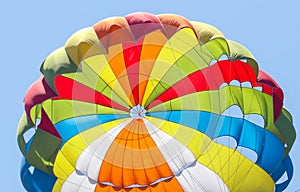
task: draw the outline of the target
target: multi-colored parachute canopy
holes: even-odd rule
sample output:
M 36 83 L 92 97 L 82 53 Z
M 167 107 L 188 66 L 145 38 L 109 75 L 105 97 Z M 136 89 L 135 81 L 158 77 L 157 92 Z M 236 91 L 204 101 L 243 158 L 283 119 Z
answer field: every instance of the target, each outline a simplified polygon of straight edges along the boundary
M 289 183 L 293 174 L 293 168 L 289 153 L 295 139 L 295 131 L 290 113 L 283 107 L 283 91 L 270 76 L 260 70 L 254 57 L 246 48 L 237 43 L 226 39 L 220 31 L 212 26 L 198 22 L 191 22 L 179 15 L 165 14 L 156 16 L 146 13 L 136 13 L 122 17 L 114 17 L 103 20 L 93 26 L 78 31 L 68 39 L 64 46 L 56 50 L 46 58 L 40 69 L 43 75 L 30 87 L 25 97 L 25 111 L 20 121 L 18 132 L 18 142 L 24 157 L 21 173 L 21 179 L 25 188 L 29 191 L 170 191 L 244 191 L 283 191 Z

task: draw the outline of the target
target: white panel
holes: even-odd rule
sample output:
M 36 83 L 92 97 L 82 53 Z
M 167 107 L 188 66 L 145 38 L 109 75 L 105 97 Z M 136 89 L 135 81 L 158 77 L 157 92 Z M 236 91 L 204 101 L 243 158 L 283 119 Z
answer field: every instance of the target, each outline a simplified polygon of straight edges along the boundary
M 91 182 L 86 176 L 78 173 L 79 172 L 74 171 L 68 178 L 64 183 L 62 186 L 61 191 L 64 192 L 76 191 L 85 192 L 89 192 L 94 191 L 95 187 L 96 187 L 96 183 L 95 182 Z
M 190 150 L 184 145 L 166 133 L 162 131 L 157 127 L 147 120 L 143 119 L 148 130 L 153 139 L 160 150 L 177 179 L 185 191 L 200 192 L 209 192 L 207 191 L 216 192 L 229 192 L 229 189 L 219 176 L 213 171 L 197 162 L 194 156 Z
M 132 119 L 130 119 L 111 129 L 107 132 L 102 135 L 89 145 L 81 154 L 78 159 L 76 163 L 76 169 L 81 172 L 86 173 L 89 178 L 95 181 L 99 180 L 98 179 L 98 176 L 101 165 L 107 151 L 114 140 L 115 138 L 126 125 L 132 121 Z
M 204 166 L 198 162 L 197 161 L 194 165 L 189 167 L 178 176 L 176 177 L 179 182 L 184 189 L 185 191 L 198 192 L 228 192 L 230 191 L 227 186 L 219 176 L 214 172 L 208 168 Z
M 151 136 L 154 141 L 170 167 L 174 175 L 175 175 L 184 170 L 187 165 L 190 164 L 196 160 L 192 152 L 184 145 L 177 140 L 166 133 L 162 131 L 157 127 L 147 120 L 143 119 L 148 130 Z

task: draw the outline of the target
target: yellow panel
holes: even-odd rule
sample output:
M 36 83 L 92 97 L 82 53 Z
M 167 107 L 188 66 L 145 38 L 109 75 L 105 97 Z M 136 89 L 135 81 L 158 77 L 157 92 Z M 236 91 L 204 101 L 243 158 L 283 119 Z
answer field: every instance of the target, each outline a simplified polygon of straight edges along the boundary
M 75 170 L 73 165 L 67 160 L 64 154 L 60 151 L 59 151 L 55 160 L 53 171 L 56 177 L 58 178 L 65 179 Z
M 129 106 L 132 106 L 132 104 L 129 99 L 120 83 L 119 82 L 117 78 L 114 74 L 105 56 L 103 55 L 99 55 L 92 57 L 85 60 L 85 63 L 91 67 L 99 76 L 101 78 L 111 87 L 113 91 L 117 93 Z
M 54 186 L 53 187 L 52 192 L 60 192 L 63 184 L 64 182 L 65 181 L 61 179 L 57 179 L 57 181 L 56 181 Z
M 176 33 L 169 39 L 161 50 L 153 67 L 150 77 L 156 80 L 161 80 L 164 75 L 169 69 L 179 58 L 198 44 L 198 41 L 195 35 L 193 30 L 189 28 L 184 28 L 182 29 Z M 154 80 L 152 85 L 148 84 L 146 88 L 142 103 L 144 106 L 146 102 L 153 90 L 156 86 L 158 82 Z

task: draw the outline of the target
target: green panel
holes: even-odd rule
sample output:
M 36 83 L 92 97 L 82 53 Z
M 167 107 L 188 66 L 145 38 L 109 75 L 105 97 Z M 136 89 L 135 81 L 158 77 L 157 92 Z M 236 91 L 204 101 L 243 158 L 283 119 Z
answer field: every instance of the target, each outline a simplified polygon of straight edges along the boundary
M 52 89 L 52 90 L 56 92 L 56 89 L 54 84 L 54 80 L 56 75 L 61 74 L 75 72 L 78 70 L 77 66 L 70 60 L 66 53 L 65 49 L 62 47 L 54 51 L 46 58 L 41 67 L 40 70 L 44 75 L 45 79 L 47 83 Z
M 33 165 L 37 168 L 49 174 L 53 175 L 53 167 L 56 155 L 62 142 L 60 138 L 54 136 L 40 129 L 37 129 L 30 146 L 28 152 L 25 157 L 28 162 L 32 165 Z
M 296 133 L 295 128 L 293 125 L 291 114 L 284 108 L 283 108 L 281 113 L 275 124 L 281 134 L 285 140 L 287 145 L 285 149 L 285 155 L 287 155 L 290 151 L 295 141 L 296 137 Z
M 208 24 L 200 22 L 192 21 L 190 21 L 194 28 L 197 34 L 198 38 L 199 39 L 201 44 L 204 44 L 211 40 L 219 37 L 223 37 L 224 39 L 224 36 L 221 31 L 220 31 L 216 28 Z
M 247 59 L 247 63 L 252 67 L 257 77 L 259 69 L 257 62 L 255 58 L 249 50 L 240 44 L 236 42 L 228 40 L 227 41 L 229 46 L 230 52 L 230 56 L 231 60 L 236 60 Z
M 224 54 L 227 55 L 229 55 L 229 47 L 225 39 L 221 38 L 217 38 L 211 41 L 210 41 L 203 46 L 203 51 L 204 53 L 208 51 L 209 51 L 210 54 L 208 55 L 212 55 L 212 56 L 215 60 L 219 59 L 220 56 Z
M 70 100 L 48 100 L 44 102 L 43 101 L 42 106 L 45 111 L 53 124 L 57 124 L 56 123 L 66 119 L 71 118 L 78 116 L 92 115 L 97 114 L 128 114 L 128 112 L 123 111 L 104 106 L 99 105 L 97 104 L 80 101 Z
M 20 149 L 23 155 L 25 155 L 25 147 L 26 145 L 23 135 L 26 131 L 33 127 L 34 127 L 34 125 L 27 117 L 26 113 L 24 111 L 22 115 L 22 116 L 19 122 L 17 133 L 17 141 Z
M 35 123 L 36 125 L 36 120 L 37 118 L 41 118 L 41 106 L 42 105 L 38 104 L 34 106 L 30 109 L 30 117 L 34 125 Z

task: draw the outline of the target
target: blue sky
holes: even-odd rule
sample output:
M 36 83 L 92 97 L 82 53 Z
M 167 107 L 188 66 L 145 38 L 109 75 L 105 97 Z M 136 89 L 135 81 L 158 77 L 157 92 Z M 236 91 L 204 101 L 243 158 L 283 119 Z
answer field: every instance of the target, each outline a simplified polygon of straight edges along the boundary
M 298 78 L 299 63 L 300 26 L 300 15 L 299 11 L 300 1 L 294 0 L 272 0 L 267 1 L 255 0 L 208 1 L 194 0 L 186 1 L 156 0 L 118 0 L 102 1 L 98 0 L 76 1 L 67 0 L 61 1 L 57 0 L 47 1 L 10 1 L 1 2 L 0 8 L 1 34 L 1 43 L 0 47 L 2 60 L 1 69 L 1 112 L 1 143 L 2 149 L 1 160 L 1 191 L 21 192 L 25 191 L 20 183 L 19 174 L 21 155 L 16 144 L 16 132 L 19 119 L 23 111 L 23 97 L 28 87 L 40 76 L 39 67 L 48 54 L 65 43 L 69 36 L 81 28 L 90 26 L 102 19 L 112 16 L 123 16 L 133 12 L 149 12 L 154 14 L 167 13 L 174 13 L 179 14 L 189 19 L 208 23 L 215 26 L 222 31 L 227 38 L 239 42 L 247 47 L 257 59 L 260 67 L 274 78 L 281 86 L 286 94 L 284 104 L 294 116 L 294 124 L 299 134 L 300 122 L 297 118 L 300 114 L 299 89 Z M 286 191 L 293 192 L 300 187 L 300 142 L 298 138 L 291 152 L 291 156 L 294 163 L 295 172 L 292 182 Z

